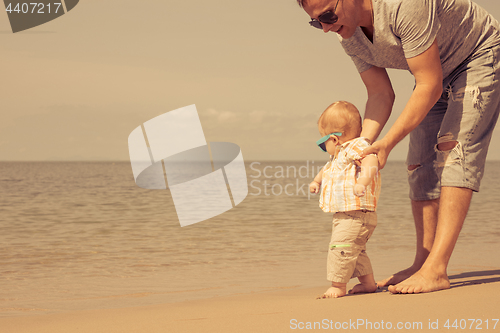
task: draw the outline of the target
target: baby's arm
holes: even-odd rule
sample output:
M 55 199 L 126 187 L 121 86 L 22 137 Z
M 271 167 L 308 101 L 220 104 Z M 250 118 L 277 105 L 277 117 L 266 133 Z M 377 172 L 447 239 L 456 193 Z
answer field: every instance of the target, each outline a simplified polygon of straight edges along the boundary
M 371 183 L 373 179 L 377 174 L 379 165 L 377 156 L 372 154 L 367 156 L 361 160 L 361 172 L 359 178 L 358 178 L 354 187 L 354 194 L 357 196 L 365 196 L 366 187 Z
M 311 194 L 312 193 L 318 193 L 321 185 L 323 169 L 321 169 L 319 173 L 315 176 L 314 180 L 311 182 L 309 186 Z

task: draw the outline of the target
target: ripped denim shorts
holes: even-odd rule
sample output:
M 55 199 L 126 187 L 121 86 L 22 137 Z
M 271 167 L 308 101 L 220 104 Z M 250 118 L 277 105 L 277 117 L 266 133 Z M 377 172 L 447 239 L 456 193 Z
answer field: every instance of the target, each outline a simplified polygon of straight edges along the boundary
M 500 54 L 500 47 L 495 47 L 477 52 L 466 60 L 443 81 L 443 94 L 419 126 L 410 133 L 410 141 L 407 161 L 410 190 L 410 200 L 430 200 L 439 198 L 441 186 L 468 188 L 478 192 L 483 174 L 486 156 L 493 131 L 499 115 L 500 107 L 500 66 L 498 62 Z M 438 144 L 450 142 L 453 148 L 448 150 L 438 149 Z

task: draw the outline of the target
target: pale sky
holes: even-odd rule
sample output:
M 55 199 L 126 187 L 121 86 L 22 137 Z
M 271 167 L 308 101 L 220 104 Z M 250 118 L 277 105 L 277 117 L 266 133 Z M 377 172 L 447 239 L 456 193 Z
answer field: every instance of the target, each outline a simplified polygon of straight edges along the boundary
M 365 89 L 351 60 L 343 51 L 334 33 L 325 33 L 308 25 L 309 17 L 293 0 L 252 1 L 236 0 L 200 0 L 182 1 L 160 0 L 139 1 L 123 0 L 82 0 L 72 11 L 55 20 L 23 32 L 12 34 L 6 12 L 0 15 L 0 38 L 2 42 L 0 73 L 0 86 L 2 105 L 0 112 L 0 161 L 55 160 L 129 160 L 127 139 L 132 130 L 149 119 L 169 111 L 192 104 L 196 104 L 207 141 L 226 141 L 240 145 L 245 160 L 321 160 L 327 157 L 314 145 L 319 136 L 316 124 L 318 116 L 331 103 L 337 100 L 346 100 L 355 104 L 363 114 L 366 100 Z M 396 94 L 396 103 L 386 131 L 402 110 L 413 89 L 413 77 L 405 71 L 389 71 Z M 490 160 L 500 160 L 500 125 L 494 133 L 489 155 Z M 500 2 L 496 0 L 476 0 L 496 17 L 500 19 Z M 407 152 L 406 139 L 393 150 L 389 160 L 404 160 Z

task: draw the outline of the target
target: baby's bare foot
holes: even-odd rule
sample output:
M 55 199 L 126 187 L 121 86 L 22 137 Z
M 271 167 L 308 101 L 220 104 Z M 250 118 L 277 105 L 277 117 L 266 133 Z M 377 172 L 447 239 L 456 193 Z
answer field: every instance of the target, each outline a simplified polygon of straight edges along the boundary
M 338 298 L 346 295 L 346 288 L 339 288 L 331 286 L 323 295 L 317 297 L 317 299 L 330 298 Z
M 360 283 L 356 285 L 350 290 L 349 289 L 349 294 L 364 293 L 372 293 L 376 291 L 377 289 L 377 285 L 376 283 L 366 284 Z

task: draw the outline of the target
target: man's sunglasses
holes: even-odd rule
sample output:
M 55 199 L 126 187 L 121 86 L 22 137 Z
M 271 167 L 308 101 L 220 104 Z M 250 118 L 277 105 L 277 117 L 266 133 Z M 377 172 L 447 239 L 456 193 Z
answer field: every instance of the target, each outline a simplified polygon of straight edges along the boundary
M 308 23 L 312 26 L 319 29 L 323 29 L 322 24 L 320 23 L 329 24 L 333 24 L 337 22 L 338 18 L 338 17 L 335 13 L 337 6 L 339 1 L 337 0 L 337 2 L 333 11 L 327 11 L 323 13 L 318 16 L 318 19 L 313 19 Z
M 326 147 L 326 141 L 330 139 L 331 135 L 340 136 L 342 136 L 342 133 L 340 132 L 336 132 L 329 134 L 323 137 L 316 142 L 316 143 L 320 148 L 323 152 L 327 152 Z

